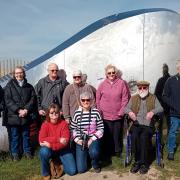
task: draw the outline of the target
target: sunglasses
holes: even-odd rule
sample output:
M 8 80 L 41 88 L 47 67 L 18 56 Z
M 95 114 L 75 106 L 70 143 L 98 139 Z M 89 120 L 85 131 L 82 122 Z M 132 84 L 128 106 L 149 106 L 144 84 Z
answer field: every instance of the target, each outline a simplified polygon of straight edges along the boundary
M 115 73 L 115 71 L 111 72 L 107 72 L 108 75 L 112 75 L 110 74 L 114 75 Z
M 82 102 L 90 102 L 90 99 L 81 99 Z
M 52 72 L 58 72 L 58 70 L 49 70 Z
M 77 79 L 76 78 L 80 79 L 82 77 L 80 76 L 73 76 L 73 79 Z
M 149 88 L 146 86 L 141 86 L 137 88 L 140 90 L 147 90 Z

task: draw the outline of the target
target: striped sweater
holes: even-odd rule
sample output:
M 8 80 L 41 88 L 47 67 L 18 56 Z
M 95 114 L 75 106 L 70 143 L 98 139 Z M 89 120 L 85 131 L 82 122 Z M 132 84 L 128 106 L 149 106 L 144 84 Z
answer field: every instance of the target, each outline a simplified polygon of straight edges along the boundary
M 84 133 L 88 135 L 88 137 L 92 138 L 92 140 L 94 140 L 98 139 L 102 137 L 104 132 L 104 128 L 103 121 L 98 110 L 96 108 L 92 108 L 91 111 L 87 112 L 83 112 L 82 109 L 79 109 L 75 111 L 73 118 L 70 124 L 70 128 L 71 130 L 72 136 L 75 142 L 76 142 L 81 139 L 81 138 L 83 134 Z

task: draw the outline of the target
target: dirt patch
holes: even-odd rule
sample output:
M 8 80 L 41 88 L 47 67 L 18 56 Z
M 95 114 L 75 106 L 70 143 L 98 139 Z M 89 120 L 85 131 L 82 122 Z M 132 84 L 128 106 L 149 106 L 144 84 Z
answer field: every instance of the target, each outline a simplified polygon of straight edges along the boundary
M 113 180 L 120 180 L 118 179 L 127 180 L 129 179 L 134 180 L 138 180 L 138 176 L 130 174 L 129 175 L 121 176 L 116 173 L 116 172 L 107 171 L 103 171 L 100 173 L 88 172 L 81 174 L 80 174 L 73 176 L 64 175 L 64 176 L 59 179 L 64 180 L 107 180 L 105 179 L 110 180 L 110 179 Z
M 143 175 L 138 174 L 140 173 L 135 174 L 129 173 L 118 174 L 118 172 L 114 171 L 101 171 L 101 173 L 89 172 L 88 172 L 81 174 L 76 174 L 78 175 L 72 176 L 65 175 L 59 179 L 64 180 L 107 180 L 105 179 L 110 180 L 143 180 L 147 179 L 150 180 L 158 180 L 160 176 L 160 175 L 159 171 L 153 168 L 151 168 L 148 173 L 149 174 Z

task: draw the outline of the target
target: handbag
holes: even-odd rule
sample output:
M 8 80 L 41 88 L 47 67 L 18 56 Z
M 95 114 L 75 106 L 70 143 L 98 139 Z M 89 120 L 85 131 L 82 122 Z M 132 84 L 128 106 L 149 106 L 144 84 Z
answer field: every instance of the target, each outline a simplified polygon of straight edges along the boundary
M 51 177 L 55 179 L 57 179 L 61 177 L 63 173 L 63 166 L 59 158 L 57 156 L 56 158 L 52 158 L 50 161 L 50 169 Z

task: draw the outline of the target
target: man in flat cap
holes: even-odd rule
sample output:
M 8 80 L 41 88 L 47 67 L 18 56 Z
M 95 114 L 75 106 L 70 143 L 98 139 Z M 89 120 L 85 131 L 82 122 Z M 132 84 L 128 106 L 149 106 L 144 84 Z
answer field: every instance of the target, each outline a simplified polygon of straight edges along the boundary
M 150 151 L 151 139 L 153 134 L 153 130 L 151 121 L 154 115 L 163 111 L 163 110 L 158 100 L 155 95 L 151 94 L 149 91 L 149 87 L 150 83 L 146 81 L 138 81 L 137 84 L 138 90 L 136 95 L 132 96 L 128 104 L 125 109 L 125 113 L 129 115 L 130 119 L 134 122 L 131 128 L 132 140 L 132 148 L 135 155 L 135 162 L 132 167 L 130 171 L 132 172 L 130 173 L 135 173 L 140 172 L 140 174 L 145 174 L 148 172 L 149 166 L 149 155 Z

